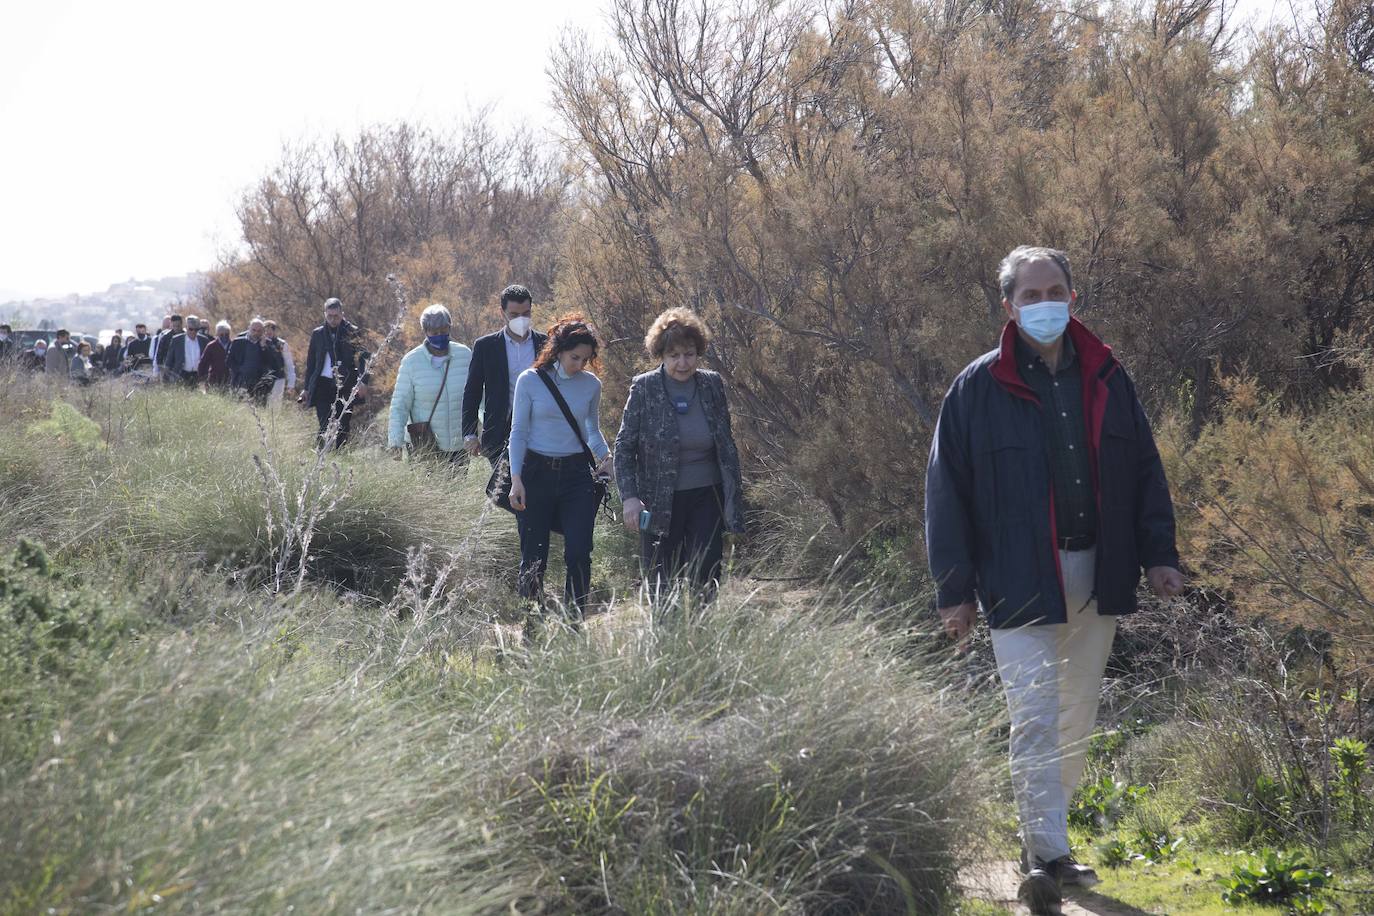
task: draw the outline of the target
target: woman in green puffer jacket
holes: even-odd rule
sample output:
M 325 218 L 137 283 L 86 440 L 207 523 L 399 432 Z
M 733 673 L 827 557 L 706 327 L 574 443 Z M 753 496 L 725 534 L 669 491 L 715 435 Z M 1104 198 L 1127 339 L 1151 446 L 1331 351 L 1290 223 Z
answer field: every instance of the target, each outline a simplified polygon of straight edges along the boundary
M 429 422 L 439 452 L 449 460 L 462 463 L 465 457 L 462 433 L 462 399 L 472 352 L 470 347 L 449 340 L 451 317 L 449 310 L 440 303 L 425 308 L 420 319 L 426 337 L 425 342 L 406 354 L 401 361 L 390 406 L 388 446 L 399 449 L 411 441 L 407 429 L 409 424 Z

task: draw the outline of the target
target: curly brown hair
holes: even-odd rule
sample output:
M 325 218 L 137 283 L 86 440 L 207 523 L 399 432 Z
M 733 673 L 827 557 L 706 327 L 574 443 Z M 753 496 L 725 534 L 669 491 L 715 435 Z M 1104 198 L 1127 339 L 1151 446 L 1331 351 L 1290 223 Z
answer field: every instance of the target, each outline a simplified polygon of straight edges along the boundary
M 703 320 L 691 308 L 677 307 L 662 312 L 654 321 L 645 337 L 645 348 L 651 357 L 660 360 L 669 349 L 686 344 L 693 346 L 699 356 L 704 355 L 710 341 L 711 334 Z
M 548 332 L 546 343 L 538 355 L 533 365 L 537 369 L 549 369 L 560 354 L 586 343 L 592 347 L 592 356 L 584 368 L 591 369 L 596 365 L 600 342 L 594 330 L 581 314 L 570 314 L 558 318 Z

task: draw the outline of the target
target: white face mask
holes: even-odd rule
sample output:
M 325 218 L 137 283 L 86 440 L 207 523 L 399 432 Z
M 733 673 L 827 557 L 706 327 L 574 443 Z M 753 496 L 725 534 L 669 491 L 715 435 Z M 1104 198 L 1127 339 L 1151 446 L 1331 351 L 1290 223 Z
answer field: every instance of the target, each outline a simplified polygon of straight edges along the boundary
M 527 316 L 521 316 L 508 320 L 508 327 L 511 333 L 517 337 L 523 337 L 529 332 L 531 325 L 531 318 Z

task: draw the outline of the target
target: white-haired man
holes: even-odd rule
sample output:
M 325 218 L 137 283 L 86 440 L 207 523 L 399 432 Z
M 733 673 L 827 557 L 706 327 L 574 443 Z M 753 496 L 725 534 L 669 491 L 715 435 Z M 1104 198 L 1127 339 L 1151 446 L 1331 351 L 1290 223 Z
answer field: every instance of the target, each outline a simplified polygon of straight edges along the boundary
M 255 316 L 250 322 L 246 332 L 233 340 L 229 349 L 228 363 L 231 387 L 246 393 L 260 406 L 265 406 L 273 383 L 284 374 L 284 363 L 279 349 L 268 341 L 265 335 L 265 320 Z

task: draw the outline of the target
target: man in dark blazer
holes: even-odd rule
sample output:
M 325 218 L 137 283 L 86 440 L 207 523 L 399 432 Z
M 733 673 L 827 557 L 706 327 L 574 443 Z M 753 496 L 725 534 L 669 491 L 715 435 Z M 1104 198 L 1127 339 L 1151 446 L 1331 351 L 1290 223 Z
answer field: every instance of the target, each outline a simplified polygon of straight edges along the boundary
M 171 314 L 164 319 L 164 329 L 158 333 L 153 343 L 151 353 L 156 371 L 165 381 L 179 380 L 179 376 L 173 376 L 168 370 L 170 360 L 171 342 L 174 337 L 183 333 L 183 317 L 179 314 Z
M 501 330 L 478 338 L 474 343 L 463 396 L 462 417 L 464 444 L 470 455 L 484 454 L 495 468 L 506 446 L 510 431 L 510 414 L 516 376 L 531 366 L 546 340 L 546 336 L 532 329 L 532 296 L 526 287 L 514 283 L 503 290 L 499 304 L 504 324 Z M 482 423 L 479 437 L 478 408 L 482 404 Z
M 247 393 L 260 406 L 266 406 L 267 397 L 276 379 L 284 375 L 284 362 L 278 345 L 265 338 L 265 320 L 256 316 L 250 322 L 247 331 L 231 341 L 227 359 L 231 388 Z
M 329 298 L 325 304 L 325 323 L 313 330 L 310 338 L 304 383 L 297 402 L 315 408 L 319 425 L 319 440 L 321 447 L 331 448 L 345 445 L 349 436 L 353 407 L 365 400 L 370 376 L 368 372 L 369 353 L 361 347 L 360 329 L 344 319 L 342 302 L 337 298 Z M 338 424 L 332 441 L 328 441 L 328 432 L 332 423 Z
M 186 316 L 186 331 L 173 335 L 167 339 L 160 354 L 164 359 L 165 376 L 168 381 L 177 382 L 192 386 L 196 384 L 198 377 L 197 371 L 200 359 L 206 347 L 212 340 L 200 330 L 198 319 L 194 316 Z M 193 342 L 188 354 L 188 340 Z

